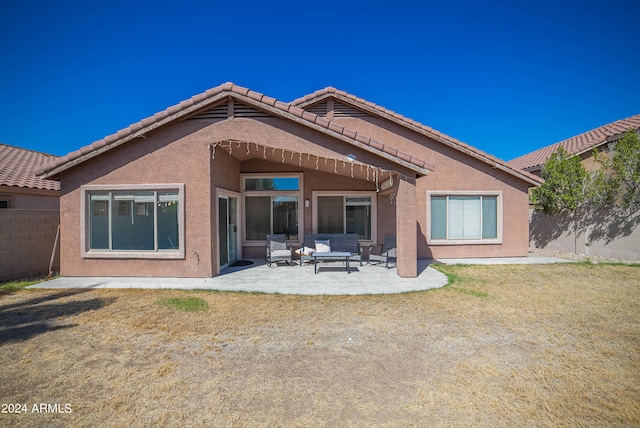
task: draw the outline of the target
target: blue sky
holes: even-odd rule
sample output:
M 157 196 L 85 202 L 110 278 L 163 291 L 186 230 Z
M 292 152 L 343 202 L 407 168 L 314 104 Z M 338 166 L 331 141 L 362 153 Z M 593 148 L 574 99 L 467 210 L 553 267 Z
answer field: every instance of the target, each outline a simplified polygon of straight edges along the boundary
M 205 90 L 230 81 L 286 102 L 331 85 L 383 106 L 506 160 L 611 122 L 640 113 L 639 1 L 615 0 L 597 2 L 537 1 L 362 1 L 283 2 L 156 1 L 148 3 L 129 1 L 90 2 L 64 1 L 2 2 L 0 15 L 0 142 L 62 156 Z

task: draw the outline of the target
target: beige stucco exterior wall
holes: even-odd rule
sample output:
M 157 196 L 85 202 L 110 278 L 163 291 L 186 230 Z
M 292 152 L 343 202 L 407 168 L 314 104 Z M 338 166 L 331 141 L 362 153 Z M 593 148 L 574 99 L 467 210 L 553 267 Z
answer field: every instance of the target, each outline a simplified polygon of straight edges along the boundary
M 211 217 L 211 190 L 209 172 L 209 150 L 206 142 L 191 138 L 200 125 L 193 123 L 179 123 L 149 134 L 146 137 L 109 151 L 96 158 L 61 173 L 61 276 L 152 276 L 205 277 L 212 276 L 210 231 Z M 81 204 L 81 185 L 92 184 L 148 184 L 152 183 L 185 183 L 185 259 L 137 259 L 83 258 L 81 254 L 81 242 L 84 238 L 81 233 L 80 214 L 84 208 Z
M 386 120 L 377 118 L 356 118 L 340 117 L 333 120 L 348 128 L 362 133 L 422 159 L 435 166 L 435 170 L 425 177 L 418 178 L 416 186 L 418 235 L 417 240 L 419 258 L 507 257 L 524 256 L 528 255 L 528 186 L 525 182 L 467 155 L 401 126 Z M 427 191 L 502 191 L 503 211 L 503 244 L 453 245 L 429 245 L 426 238 L 429 225 L 427 217 Z

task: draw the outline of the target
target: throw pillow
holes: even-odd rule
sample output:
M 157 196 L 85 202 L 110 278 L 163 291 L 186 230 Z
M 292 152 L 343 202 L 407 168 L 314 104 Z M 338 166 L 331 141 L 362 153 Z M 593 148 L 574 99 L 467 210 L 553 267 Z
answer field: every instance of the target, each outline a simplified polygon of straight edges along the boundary
M 330 240 L 316 240 L 315 243 L 315 248 L 316 252 L 331 252 Z
M 304 247 L 297 250 L 295 252 L 299 255 L 311 256 L 315 251 L 315 249 L 305 246 Z
M 282 250 L 286 250 L 286 244 L 282 242 L 272 241 L 270 241 L 270 249 L 271 251 Z

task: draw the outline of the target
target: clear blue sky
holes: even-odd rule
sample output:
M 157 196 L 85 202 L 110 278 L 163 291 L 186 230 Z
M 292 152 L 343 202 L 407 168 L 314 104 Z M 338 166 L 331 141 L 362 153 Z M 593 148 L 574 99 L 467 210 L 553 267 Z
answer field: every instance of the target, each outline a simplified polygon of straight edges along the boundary
M 145 3 L 115 0 L 103 1 L 3 1 L 0 10 L 0 142 L 59 155 L 66 154 L 203 91 L 229 81 L 287 102 L 327 86 L 333 86 L 395 111 L 506 160 L 616 120 L 640 113 L 640 4 L 637 0 L 577 1 L 388 1 L 179 1 Z

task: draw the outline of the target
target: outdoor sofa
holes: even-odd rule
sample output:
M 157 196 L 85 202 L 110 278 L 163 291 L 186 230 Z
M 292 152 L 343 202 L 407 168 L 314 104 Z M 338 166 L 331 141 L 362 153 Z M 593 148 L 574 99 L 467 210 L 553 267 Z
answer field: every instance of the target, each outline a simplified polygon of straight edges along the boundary
M 349 252 L 353 255 L 348 260 L 359 262 L 362 267 L 362 253 L 361 248 L 358 242 L 358 236 L 356 233 L 338 234 L 326 234 L 305 234 L 303 244 L 297 252 L 300 256 L 300 265 L 302 266 L 304 262 L 315 260 L 310 249 L 318 252 L 320 247 L 316 245 L 319 242 L 329 246 L 329 250 L 325 249 L 321 252 Z

